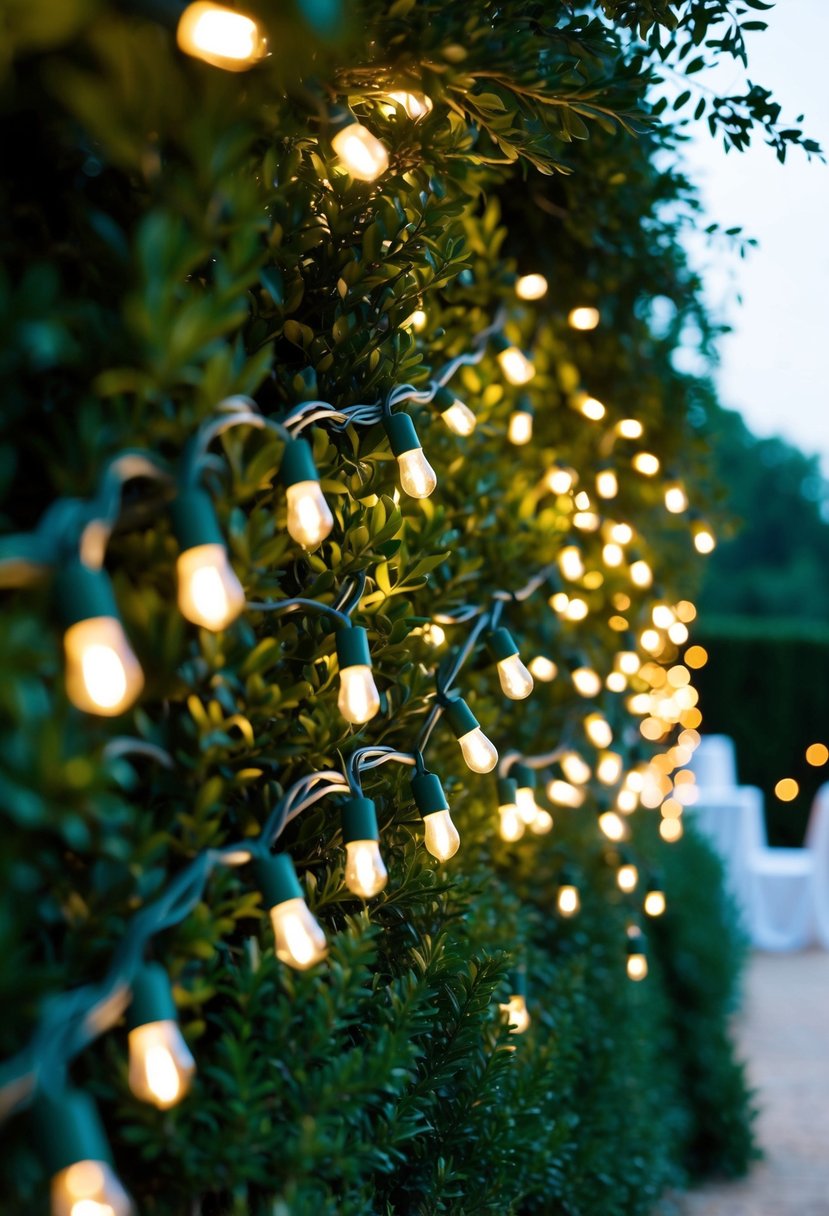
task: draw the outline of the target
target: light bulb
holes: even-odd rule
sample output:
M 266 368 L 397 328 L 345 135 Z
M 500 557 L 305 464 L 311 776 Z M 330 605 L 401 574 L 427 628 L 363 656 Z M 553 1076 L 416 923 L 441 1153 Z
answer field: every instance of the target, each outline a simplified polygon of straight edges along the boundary
M 584 395 L 578 399 L 578 408 L 582 415 L 589 420 L 594 421 L 600 421 L 606 415 L 606 408 L 602 402 L 594 397 L 588 395 Z
M 633 530 L 629 524 L 622 522 L 613 524 L 610 530 L 611 540 L 621 545 L 629 544 L 633 537 Z
M 649 564 L 645 561 L 640 559 L 633 562 L 630 567 L 630 577 L 633 584 L 638 587 L 645 589 L 651 586 L 653 579 L 653 575 Z
M 125 712 L 139 696 L 144 684 L 143 674 L 120 623 L 115 617 L 101 616 L 78 621 L 68 627 L 64 635 L 67 694 L 74 705 L 83 711 L 104 716 L 114 716 Z
M 269 910 L 275 938 L 275 951 L 278 958 L 284 963 L 298 970 L 306 970 L 322 960 L 327 955 L 327 943 L 324 933 L 302 897 L 294 897 L 277 904 Z
M 136 1026 L 128 1031 L 129 1071 L 129 1084 L 134 1096 L 163 1110 L 174 1106 L 188 1090 L 195 1070 L 195 1063 L 175 1021 L 169 1018 Z
M 580 807 L 586 798 L 584 790 L 560 779 L 552 779 L 547 786 L 547 794 L 551 801 L 557 804 L 574 808 Z
M 518 994 L 512 994 L 506 1004 L 501 1004 L 500 1009 L 510 1027 L 510 1033 L 518 1034 L 525 1033 L 531 1023 L 531 1018 L 527 1009 L 525 996 Z
M 433 104 L 430 98 L 421 92 L 405 91 L 391 91 L 386 94 L 390 99 L 400 105 L 411 120 L 416 121 L 424 117 L 433 110 Z M 392 107 L 385 107 L 389 112 L 394 113 Z
M 420 499 L 428 497 L 434 490 L 437 484 L 436 474 L 428 462 L 421 447 L 416 447 L 397 456 L 401 487 L 405 493 L 411 497 Z
M 530 660 L 529 669 L 534 678 L 542 682 L 552 682 L 558 673 L 557 665 L 551 660 L 545 656 L 539 655 Z
M 186 619 L 197 625 L 210 630 L 219 631 L 225 628 L 239 615 L 245 604 L 245 596 L 241 585 L 229 562 L 225 545 L 217 543 L 207 543 L 186 549 L 179 554 L 177 560 L 178 609 Z
M 615 657 L 615 663 L 619 671 L 627 675 L 634 675 L 640 670 L 641 664 L 638 654 L 634 651 L 619 651 Z
M 517 346 L 509 345 L 498 352 L 498 361 L 507 380 L 514 386 L 521 386 L 527 384 L 535 375 L 535 367 L 523 352 Z
M 287 506 L 287 530 L 293 539 L 307 549 L 314 549 L 328 536 L 333 526 L 333 516 L 323 495 L 319 482 L 315 480 L 306 480 L 289 485 L 286 490 Z
M 596 477 L 596 491 L 599 497 L 605 499 L 612 499 L 616 497 L 618 493 L 618 479 L 615 472 L 609 469 L 599 471 Z
M 599 758 L 596 770 L 597 779 L 604 785 L 615 785 L 621 777 L 623 765 L 622 757 L 618 754 L 613 752 L 603 752 Z
M 624 691 L 627 686 L 627 678 L 623 673 L 614 671 L 608 674 L 605 681 L 605 686 L 608 690 L 619 693 Z
M 441 416 L 451 431 L 459 436 L 466 437 L 474 432 L 477 420 L 475 415 L 467 404 L 455 397 L 451 404 L 445 409 L 441 411 Z
M 683 487 L 677 483 L 665 486 L 664 497 L 665 507 L 669 513 L 676 514 L 683 513 L 687 508 L 689 504 L 687 495 Z
M 517 653 L 501 660 L 496 664 L 502 691 L 509 699 L 518 700 L 526 698 L 532 692 L 534 684 L 532 675 Z
M 559 887 L 557 898 L 557 907 L 560 915 L 568 918 L 577 914 L 580 908 L 580 898 L 578 890 L 574 885 L 566 884 Z
M 256 21 L 242 13 L 212 2 L 195 2 L 187 5 L 179 19 L 176 36 L 179 48 L 185 53 L 217 67 L 232 71 L 246 70 L 267 54 L 267 42 Z
M 634 981 L 640 981 L 647 977 L 648 971 L 647 959 L 645 955 L 640 953 L 630 953 L 627 958 L 627 972 L 628 978 Z
M 605 811 L 600 815 L 598 820 L 600 829 L 607 838 L 613 841 L 618 841 L 623 839 L 627 833 L 627 829 L 624 822 L 616 811 Z
M 716 548 L 716 541 L 712 532 L 706 527 L 702 525 L 698 525 L 694 528 L 693 535 L 693 542 L 696 549 L 700 554 L 705 555 L 710 554 Z
M 561 767 L 568 781 L 576 785 L 586 784 L 592 776 L 592 771 L 590 767 L 578 753 L 574 751 L 564 753 L 560 760 Z
M 617 884 L 620 890 L 626 893 L 630 893 L 636 888 L 638 881 L 638 871 L 636 866 L 632 864 L 624 864 L 617 870 Z
M 338 709 L 347 722 L 354 724 L 363 724 L 375 716 L 380 707 L 379 695 L 370 666 L 362 663 L 340 669 L 340 686 L 338 698 Z
M 621 789 L 617 795 L 616 804 L 618 810 L 625 814 L 629 814 L 636 810 L 639 801 L 638 795 L 634 790 L 628 789 Z
M 647 915 L 654 917 L 662 916 L 666 909 L 666 899 L 664 893 L 660 890 L 651 890 L 646 895 L 644 903 L 644 910 Z
M 510 843 L 517 841 L 524 835 L 525 825 L 517 807 L 514 803 L 506 803 L 499 806 L 500 823 L 499 828 L 501 839 Z
M 59 1171 L 51 1180 L 51 1216 L 131 1216 L 133 1209 L 130 1199 L 108 1163 L 100 1160 L 80 1160 Z
M 657 628 L 667 630 L 676 620 L 676 616 L 668 604 L 657 604 L 653 607 L 651 615 L 653 623 Z
M 558 563 L 564 577 L 571 581 L 576 581 L 582 578 L 584 574 L 584 566 L 580 549 L 574 545 L 564 546 L 559 554 Z
M 413 311 L 402 323 L 402 327 L 407 328 L 411 328 L 417 332 L 422 332 L 425 328 L 428 322 L 428 317 L 426 312 L 421 307 Z
M 628 418 L 619 421 L 616 426 L 616 431 L 619 436 L 626 439 L 639 439 L 643 434 L 643 425 L 639 420 Z
M 347 856 L 345 871 L 345 885 L 352 893 L 367 900 L 378 894 L 387 885 L 388 873 L 381 856 L 378 842 L 373 839 L 349 841 L 345 844 Z
M 544 835 L 552 831 L 554 824 L 553 818 L 549 811 L 543 808 L 537 808 L 535 816 L 529 826 L 532 833 L 536 835 Z
M 518 446 L 523 446 L 531 441 L 533 430 L 533 416 L 531 412 L 524 410 L 516 410 L 510 415 L 508 431 L 508 438 L 511 443 Z
M 550 491 L 556 494 L 567 494 L 572 488 L 575 481 L 575 476 L 572 470 L 561 468 L 557 466 L 553 466 L 545 473 L 545 482 Z
M 516 295 L 521 299 L 530 301 L 539 299 L 546 295 L 548 288 L 548 282 L 545 276 L 539 273 L 531 273 L 518 278 L 515 285 Z
M 602 558 L 605 566 L 612 569 L 621 566 L 624 560 L 624 552 L 620 545 L 614 542 L 608 542 L 603 546 L 602 553 Z
M 585 619 L 588 614 L 588 606 L 585 600 L 579 597 L 575 597 L 569 601 L 565 613 L 566 619 L 572 621 L 579 621 Z
M 343 166 L 351 176 L 360 181 L 373 182 L 388 169 L 389 161 L 388 152 L 384 144 L 356 119 L 352 119 L 332 136 L 331 143 Z
M 585 732 L 589 740 L 598 748 L 608 748 L 613 741 L 613 734 L 610 726 L 604 717 L 598 713 L 592 713 L 587 716 L 584 721 Z
M 595 671 L 587 667 L 582 666 L 575 669 L 571 674 L 574 686 L 581 696 L 589 698 L 598 696 L 601 690 L 601 679 Z
M 587 331 L 595 329 L 598 325 L 600 321 L 600 315 L 599 310 L 594 307 L 588 306 L 580 306 L 571 310 L 568 315 L 568 323 L 572 328 L 582 331 Z
M 518 812 L 522 822 L 528 826 L 532 825 L 540 809 L 536 802 L 533 786 L 519 786 L 516 793 L 516 804 Z
M 660 468 L 660 460 L 653 454 L 645 451 L 636 453 L 632 459 L 632 465 L 635 470 L 641 474 L 648 477 L 655 476 L 658 472 Z
M 498 752 L 494 745 L 483 732 L 480 727 L 476 726 L 458 739 L 465 762 L 472 771 L 483 774 L 491 771 L 498 762 Z
M 458 851 L 460 844 L 460 836 L 451 818 L 450 812 L 445 809 L 428 814 L 423 817 L 424 827 L 424 841 L 427 851 L 439 861 L 447 861 Z

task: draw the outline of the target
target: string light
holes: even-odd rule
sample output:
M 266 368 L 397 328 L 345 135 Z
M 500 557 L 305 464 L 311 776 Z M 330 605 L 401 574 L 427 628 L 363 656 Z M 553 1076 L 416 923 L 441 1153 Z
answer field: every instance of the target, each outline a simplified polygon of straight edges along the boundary
M 580 907 L 580 895 L 571 875 L 568 871 L 562 870 L 559 879 L 559 885 L 556 900 L 556 904 L 559 915 L 565 918 L 570 918 L 578 914 Z
M 402 323 L 403 328 L 410 328 L 419 333 L 425 329 L 428 322 L 428 317 L 426 312 L 421 308 L 416 308 Z
M 698 553 L 703 555 L 707 555 L 714 551 L 716 547 L 716 540 L 711 530 L 706 525 L 699 523 L 695 523 L 692 527 L 692 532 L 693 544 Z
M 533 430 L 533 419 L 534 413 L 532 407 L 526 398 L 522 396 L 516 409 L 511 413 L 508 428 L 508 439 L 513 445 L 523 446 L 529 443 L 532 438 Z
M 354 894 L 363 899 L 370 899 L 383 890 L 388 880 L 388 874 L 379 850 L 379 834 L 375 804 L 373 800 L 362 795 L 351 798 L 342 805 L 342 837 L 346 850 L 345 885 Z
M 437 391 L 433 400 L 434 405 L 451 431 L 460 436 L 467 437 L 474 432 L 477 420 L 472 410 L 449 390 L 442 386 Z
M 524 836 L 525 824 L 517 805 L 517 782 L 512 778 L 498 778 L 499 830 L 501 839 L 511 844 Z
M 173 528 L 181 550 L 177 559 L 178 605 L 183 616 L 194 624 L 213 631 L 223 630 L 239 615 L 245 604 L 244 591 L 228 560 L 228 556 L 209 495 L 195 488 L 179 494 L 172 507 Z
M 55 581 L 55 594 L 65 628 L 64 639 L 67 696 L 75 706 L 85 712 L 102 716 L 114 716 L 125 712 L 140 695 L 144 682 L 143 674 L 120 622 L 111 585 L 105 571 L 93 569 L 76 559 L 65 564 L 59 571 Z
M 405 413 L 388 414 L 384 420 L 384 424 L 391 449 L 398 462 L 401 487 L 405 493 L 414 498 L 426 498 L 433 492 L 437 484 L 436 474 L 426 459 L 411 418 Z
M 424 823 L 424 841 L 427 851 L 439 861 L 445 862 L 455 855 L 460 845 L 460 836 L 451 818 L 448 804 L 439 778 L 433 773 L 423 772 L 415 775 L 411 780 L 411 788 L 415 801 Z
M 554 680 L 558 673 L 558 668 L 556 664 L 546 656 L 539 655 L 533 657 L 529 665 L 530 672 L 535 679 L 541 682 L 550 682 Z
M 608 467 L 599 470 L 596 477 L 596 491 L 599 497 L 606 500 L 614 499 L 618 495 L 619 487 L 618 479 L 614 470 Z
M 647 887 L 647 891 L 644 902 L 644 910 L 647 915 L 654 918 L 663 915 L 666 909 L 666 898 L 660 881 L 655 877 L 651 877 L 648 882 Z
M 533 689 L 533 678 L 530 672 L 520 659 L 517 646 L 508 630 L 504 628 L 498 628 L 489 635 L 488 647 L 496 663 L 501 689 L 506 696 L 513 700 L 520 700 L 529 696 Z
M 571 328 L 582 331 L 589 331 L 594 329 L 599 325 L 600 319 L 600 314 L 599 310 L 591 306 L 579 306 L 571 310 L 568 315 L 568 323 Z
M 687 510 L 689 504 L 687 495 L 683 487 L 680 483 L 675 482 L 666 485 L 664 492 L 664 498 L 665 506 L 668 512 L 674 514 L 680 514 Z
M 547 796 L 554 804 L 573 808 L 577 808 L 583 805 L 586 796 L 584 790 L 558 778 L 552 778 L 546 788 Z
M 642 423 L 638 419 L 627 418 L 619 421 L 616 425 L 616 433 L 622 438 L 629 440 L 635 440 L 642 437 L 644 430 Z
M 286 444 L 279 473 L 279 479 L 286 489 L 287 509 L 287 529 L 292 539 L 308 550 L 316 548 L 329 534 L 333 526 L 333 517 L 321 490 L 319 479 L 310 445 L 303 438 L 289 439 Z
M 185 53 L 209 64 L 230 71 L 245 71 L 267 55 L 267 42 L 256 21 L 242 12 L 205 0 L 187 4 L 178 21 L 176 36 L 179 48 Z
M 195 1069 L 195 1063 L 178 1027 L 176 1010 L 167 974 L 158 963 L 150 963 L 140 968 L 132 982 L 132 999 L 128 1016 L 129 1083 L 134 1095 L 164 1111 L 180 1101 L 189 1088 Z
M 620 890 L 625 893 L 630 893 L 634 891 L 638 883 L 638 870 L 636 866 L 629 862 L 625 862 L 618 868 L 616 877 L 617 883 Z
M 545 483 L 551 492 L 560 495 L 568 493 L 574 486 L 576 479 L 576 475 L 573 470 L 563 468 L 556 466 L 551 466 L 547 471 L 545 475 Z
M 646 979 L 648 972 L 648 966 L 646 952 L 646 945 L 644 936 L 639 930 L 629 930 L 626 946 L 627 958 L 627 975 L 630 980 L 637 982 Z
M 548 290 L 548 282 L 545 276 L 539 273 L 532 273 L 518 278 L 515 285 L 516 294 L 521 300 L 532 301 L 543 298 Z
M 83 1092 L 66 1090 L 57 1095 L 42 1093 L 37 1096 L 32 1109 L 35 1134 L 48 1171 L 51 1175 L 50 1192 L 51 1216 L 131 1216 L 133 1207 L 129 1197 L 113 1171 L 109 1147 L 102 1124 L 92 1100 Z
M 403 108 L 408 118 L 414 121 L 418 121 L 428 115 L 433 110 L 433 104 L 430 98 L 422 92 L 414 91 L 395 90 L 389 92 L 385 95 L 398 105 Z M 383 107 L 389 112 L 394 113 L 393 107 Z
M 650 565 L 643 559 L 637 559 L 631 565 L 629 571 L 631 582 L 636 586 L 642 589 L 647 589 L 652 585 L 653 579 L 653 574 Z
M 465 701 L 457 695 L 446 699 L 445 709 L 447 720 L 459 743 L 464 760 L 472 771 L 483 774 L 492 770 L 498 762 L 498 753 L 496 748 L 483 732 L 477 720 Z
M 579 666 L 570 672 L 572 680 L 577 692 L 585 698 L 596 698 L 601 691 L 601 680 L 598 674 L 592 669 L 586 666 Z
M 623 767 L 623 758 L 618 753 L 606 751 L 600 754 L 596 768 L 596 776 L 601 783 L 609 786 L 614 785 L 620 780 Z
M 579 753 L 574 751 L 568 751 L 561 756 L 559 761 L 562 771 L 569 782 L 575 785 L 584 785 L 592 778 L 592 770 Z
M 627 836 L 628 830 L 624 822 L 615 810 L 606 810 L 601 813 L 598 820 L 600 831 L 610 840 L 616 842 L 622 840 Z
M 605 417 L 606 412 L 606 408 L 603 403 L 596 398 L 586 394 L 582 394 L 577 399 L 577 408 L 584 417 L 591 421 L 599 421 Z
M 329 123 L 332 130 L 331 144 L 342 165 L 353 178 L 366 182 L 373 182 L 388 169 L 389 162 L 388 151 L 383 143 L 359 122 L 351 110 L 343 106 L 333 107 L 329 114 Z
M 632 459 L 632 466 L 636 471 L 645 476 L 650 477 L 654 476 L 659 472 L 660 466 L 660 460 L 652 453 L 643 451 L 635 454 Z
M 504 375 L 510 384 L 519 387 L 528 383 L 535 375 L 535 367 L 523 352 L 501 335 L 493 338 L 493 344 L 499 364 Z
M 560 551 L 558 558 L 558 562 L 562 575 L 570 581 L 577 581 L 583 578 L 585 571 L 581 551 L 577 545 L 567 545 Z
M 511 1034 L 524 1034 L 531 1024 L 531 1018 L 526 1003 L 526 980 L 523 972 L 518 972 L 512 978 L 512 990 L 507 1003 L 499 1005 L 500 1010 L 509 1026 Z
M 363 724 L 375 716 L 380 706 L 379 694 L 373 678 L 367 632 L 361 626 L 342 626 L 337 629 L 335 636 L 340 678 L 340 688 L 338 698 L 338 708 L 345 720 L 352 724 Z
M 535 773 L 528 765 L 521 763 L 516 763 L 512 769 L 516 786 L 516 804 L 521 820 L 526 826 L 531 827 L 535 820 L 539 810 L 535 797 L 536 779 Z
M 275 939 L 275 952 L 280 961 L 295 969 L 306 970 L 323 960 L 327 953 L 327 942 L 323 932 L 307 905 L 291 859 L 286 853 L 259 858 L 256 868 L 264 902 L 269 912 Z
M 598 711 L 588 715 L 584 721 L 584 728 L 588 738 L 596 747 L 604 749 L 609 747 L 613 740 L 613 732 L 607 720 Z

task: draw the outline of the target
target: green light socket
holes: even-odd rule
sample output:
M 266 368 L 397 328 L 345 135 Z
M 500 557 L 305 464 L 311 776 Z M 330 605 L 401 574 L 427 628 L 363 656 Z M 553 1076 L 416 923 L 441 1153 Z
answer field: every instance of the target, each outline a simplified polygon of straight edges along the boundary
M 645 937 L 641 932 L 627 937 L 626 950 L 627 955 L 647 955 L 647 945 Z
M 518 654 L 518 648 L 510 632 L 506 628 L 500 627 L 494 630 L 488 635 L 487 646 L 494 661 L 499 662 Z
M 450 809 L 440 780 L 436 774 L 430 773 L 422 773 L 414 776 L 411 780 L 411 789 L 418 809 L 422 817 Z
M 60 567 L 55 578 L 54 591 L 60 617 L 66 628 L 81 621 L 99 617 L 120 619 L 110 579 L 104 570 L 91 568 L 77 558 Z
M 500 333 L 492 336 L 491 340 L 493 349 L 497 355 L 515 345 L 506 338 L 504 334 Z
M 462 737 L 479 726 L 478 721 L 464 700 L 458 696 L 447 699 L 445 707 L 446 718 L 456 738 Z
M 56 1095 L 41 1093 L 35 1098 L 31 1110 L 31 1116 L 38 1145 L 49 1173 L 53 1175 L 77 1162 L 87 1160 L 102 1162 L 112 1165 L 112 1157 L 102 1123 L 93 1100 L 84 1092 L 77 1090 L 65 1090 Z
M 511 766 L 511 771 L 514 777 L 517 787 L 535 789 L 537 784 L 537 780 L 535 771 L 527 765 L 519 762 Z
M 390 414 L 384 421 L 384 425 L 391 449 L 394 456 L 398 457 L 405 453 L 422 447 L 411 418 L 405 413 Z
M 523 967 L 518 967 L 510 974 L 510 995 L 523 996 L 526 1000 L 527 992 L 527 980 L 526 969 Z
M 528 394 L 522 393 L 518 398 L 514 407 L 514 412 L 519 412 L 528 414 L 532 417 L 536 416 L 534 406 Z
M 256 863 L 256 870 L 258 881 L 266 907 L 270 909 L 288 900 L 298 898 L 304 899 L 304 892 L 298 880 L 292 859 L 286 852 L 259 858 Z
M 185 551 L 206 544 L 224 544 L 224 540 L 211 498 L 203 489 L 182 490 L 177 496 L 170 507 L 172 526 L 181 551 Z
M 518 782 L 513 778 L 508 777 L 504 778 L 498 778 L 497 785 L 497 793 L 499 806 L 510 805 L 515 805 L 517 796 Z
M 371 667 L 371 657 L 368 642 L 368 637 L 366 629 L 360 626 L 340 626 L 335 633 L 335 640 L 338 662 L 340 671 L 353 666 L 366 666 Z
M 342 806 L 342 835 L 344 844 L 359 840 L 379 840 L 379 830 L 377 820 L 375 801 L 362 795 L 347 800 Z
M 132 982 L 132 1000 L 127 1013 L 127 1026 L 129 1030 L 152 1022 L 177 1020 L 177 1012 L 168 976 L 164 968 L 158 963 L 149 963 L 140 968 Z
M 310 481 L 320 482 L 319 475 L 314 461 L 313 454 L 310 444 L 304 438 L 289 439 L 286 443 L 278 476 L 281 483 L 285 488 L 301 482 Z
M 341 104 L 329 106 L 327 117 L 328 119 L 329 132 L 331 135 L 335 134 L 353 124 L 359 122 L 354 113 L 349 107 Z
M 454 393 L 445 386 L 441 386 L 436 392 L 433 398 L 433 404 L 438 412 L 442 413 L 449 409 L 454 404 L 457 399 Z

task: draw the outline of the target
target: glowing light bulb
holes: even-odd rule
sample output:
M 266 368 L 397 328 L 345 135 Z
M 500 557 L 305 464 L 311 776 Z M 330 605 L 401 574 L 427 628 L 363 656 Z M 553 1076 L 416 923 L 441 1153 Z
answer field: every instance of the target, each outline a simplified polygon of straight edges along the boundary
M 340 670 L 340 686 L 338 698 L 338 709 L 347 722 L 354 724 L 363 724 L 375 716 L 380 706 L 379 695 L 370 666 L 359 664 Z
M 323 959 L 327 953 L 327 943 L 324 933 L 302 897 L 294 897 L 280 903 L 269 910 L 275 938 L 275 948 L 277 956 L 282 962 L 298 970 L 307 970 Z
M 664 892 L 658 889 L 651 889 L 646 895 L 644 903 L 644 910 L 646 914 L 653 917 L 657 917 L 663 915 L 666 909 L 666 900 Z
M 69 626 L 64 635 L 67 694 L 74 705 L 82 711 L 103 716 L 114 716 L 125 712 L 134 702 L 142 690 L 144 681 L 142 672 L 119 621 L 112 616 L 100 616 L 78 621 Z
M 387 93 L 388 97 L 402 107 L 408 117 L 414 121 L 418 121 L 432 111 L 433 104 L 430 98 L 421 92 L 396 90 Z M 394 110 L 390 107 L 384 107 L 393 114 Z
M 535 375 L 535 367 L 523 352 L 517 347 L 513 345 L 507 345 L 499 351 L 497 357 L 502 370 L 508 382 L 515 386 L 521 386 L 530 382 Z
M 587 667 L 581 666 L 572 671 L 571 676 L 576 689 L 582 697 L 592 698 L 598 696 L 601 690 L 601 679 L 595 671 Z
M 638 881 L 638 871 L 636 866 L 632 864 L 624 864 L 617 870 L 617 884 L 620 890 L 626 893 L 630 893 L 636 888 Z
M 534 818 L 529 825 L 531 832 L 536 835 L 545 835 L 552 831 L 554 824 L 553 818 L 549 811 L 543 808 L 538 807 Z
M 660 466 L 660 460 L 653 454 L 645 451 L 636 453 L 632 459 L 632 467 L 641 474 L 649 477 L 654 476 L 659 472 Z
M 517 653 L 498 662 L 497 669 L 502 690 L 507 697 L 514 700 L 524 699 L 532 692 L 534 684 L 532 676 Z
M 640 559 L 635 561 L 631 564 L 629 572 L 632 583 L 636 586 L 645 589 L 652 585 L 653 577 L 652 571 L 649 565 L 646 561 Z
M 188 1090 L 195 1070 L 195 1063 L 175 1021 L 170 1018 L 136 1026 L 128 1031 L 129 1069 L 129 1083 L 134 1096 L 151 1103 L 160 1109 L 168 1109 L 177 1103 Z
M 586 784 L 592 776 L 592 769 L 576 751 L 568 751 L 560 759 L 561 769 L 569 782 L 576 785 Z
M 551 492 L 557 494 L 566 494 L 571 490 L 575 482 L 575 475 L 572 470 L 561 468 L 557 466 L 553 466 L 545 473 L 545 483 Z
M 644 650 L 650 653 L 655 653 L 662 649 L 662 639 L 659 633 L 654 629 L 644 629 L 640 636 L 640 644 Z
M 258 25 L 251 17 L 222 5 L 206 1 L 187 4 L 179 20 L 176 35 L 179 47 L 184 53 L 226 70 L 239 71 L 248 69 L 267 53 L 267 42 Z
M 466 763 L 471 770 L 483 774 L 491 771 L 498 762 L 498 752 L 493 744 L 483 732 L 480 727 L 477 726 L 458 739 L 462 754 Z
M 388 152 L 384 144 L 352 116 L 350 120 L 333 135 L 331 142 L 333 148 L 343 166 L 354 179 L 371 183 L 387 170 L 389 163 Z
M 672 609 L 667 604 L 656 604 L 652 610 L 652 620 L 655 627 L 666 630 L 677 620 Z
M 425 328 L 428 322 L 428 317 L 426 312 L 421 307 L 413 311 L 402 323 L 403 328 L 411 328 L 416 332 L 422 332 Z
M 702 555 L 710 554 L 716 548 L 716 541 L 714 536 L 710 529 L 703 525 L 696 525 L 693 531 L 693 541 L 695 549 Z
M 107 1162 L 95 1160 L 82 1160 L 74 1163 L 58 1172 L 51 1180 L 51 1216 L 130 1216 L 133 1211 L 132 1205 L 120 1182 Z
M 648 971 L 647 957 L 642 953 L 630 953 L 627 958 L 627 977 L 633 981 L 640 981 L 647 977 Z
M 572 328 L 582 331 L 589 331 L 594 329 L 599 325 L 600 319 L 600 311 L 594 307 L 588 306 L 579 306 L 571 310 L 568 315 L 568 323 Z
M 603 403 L 594 397 L 588 395 L 584 395 L 578 399 L 578 408 L 582 415 L 589 420 L 594 421 L 599 421 L 605 417 L 606 412 L 606 408 Z
M 610 569 L 620 567 L 624 560 L 624 552 L 622 548 L 614 542 L 608 542 L 603 546 L 602 553 L 602 558 L 605 565 Z
M 676 514 L 682 513 L 687 509 L 689 504 L 687 495 L 683 487 L 678 482 L 665 486 L 664 497 L 665 507 L 669 513 Z
M 605 687 L 609 690 L 618 693 L 623 692 L 627 686 L 627 678 L 622 672 L 613 671 L 606 676 Z
M 423 627 L 422 631 L 422 635 L 425 641 L 435 647 L 441 646 L 446 641 L 446 634 L 442 626 L 434 622 L 431 622 Z
M 448 810 L 440 810 L 424 816 L 424 841 L 427 851 L 439 861 L 447 861 L 458 851 L 460 844 L 460 837 Z
M 627 544 L 633 539 L 633 531 L 629 524 L 623 522 L 612 525 L 610 532 L 611 540 L 616 543 L 623 545 Z
M 619 421 L 616 426 L 616 431 L 619 436 L 625 439 L 634 440 L 642 437 L 644 428 L 640 420 L 627 418 Z
M 510 1027 L 510 1033 L 519 1034 L 525 1033 L 531 1023 L 531 1017 L 527 1009 L 525 996 L 519 994 L 512 994 L 506 1004 L 501 1004 L 499 1007 Z
M 596 769 L 597 778 L 604 785 L 614 785 L 620 780 L 623 766 L 623 759 L 618 753 L 610 752 L 605 752 L 600 755 Z
M 549 600 L 549 604 L 557 613 L 562 614 L 566 613 L 568 607 L 570 602 L 570 598 L 565 592 L 557 592 L 552 595 Z
M 557 665 L 551 660 L 545 656 L 539 655 L 533 658 L 529 665 L 529 669 L 533 677 L 542 682 L 549 682 L 553 681 L 558 673 Z
M 437 484 L 436 474 L 427 460 L 421 447 L 416 447 L 397 456 L 401 487 L 405 493 L 411 497 L 420 499 L 428 497 L 434 490 Z
M 559 887 L 557 898 L 557 908 L 560 915 L 566 918 L 572 917 L 577 914 L 580 908 L 580 898 L 578 890 L 575 886 L 569 884 L 565 884 Z
M 559 554 L 558 563 L 563 576 L 571 581 L 576 581 L 582 578 L 584 574 L 584 566 L 580 549 L 574 544 L 563 548 Z
M 502 840 L 509 843 L 517 842 L 525 833 L 525 825 L 517 806 L 513 803 L 503 803 L 499 808 L 499 832 Z
M 580 807 L 586 798 L 584 790 L 560 779 L 552 779 L 546 787 L 547 795 L 552 802 L 558 805 L 574 808 Z
M 638 795 L 634 790 L 628 789 L 623 789 L 618 792 L 616 802 L 616 806 L 618 810 L 625 814 L 629 814 L 635 811 L 638 805 Z
M 533 414 L 526 410 L 517 409 L 510 415 L 508 431 L 508 438 L 511 443 L 517 446 L 523 446 L 531 441 L 533 430 Z
M 369 899 L 376 895 L 385 887 L 388 880 L 388 873 L 381 856 L 378 841 L 374 839 L 349 840 L 345 845 L 347 857 L 344 877 L 346 887 L 354 894 L 364 899 Z
M 596 479 L 596 490 L 599 497 L 608 500 L 617 497 L 619 487 L 616 473 L 610 469 L 605 469 L 598 472 Z
M 629 676 L 637 674 L 640 670 L 641 664 L 638 654 L 634 651 L 619 651 L 615 657 L 615 663 L 619 671 Z
M 627 829 L 625 824 L 616 811 L 610 810 L 602 813 L 599 817 L 598 823 L 601 831 L 607 838 L 613 841 L 619 841 L 625 838 L 627 833 Z
M 287 529 L 292 538 L 306 549 L 314 549 L 328 536 L 333 526 L 333 516 L 323 495 L 319 482 L 315 480 L 308 480 L 289 485 L 286 490 L 287 508 Z
M 459 436 L 466 437 L 472 434 L 475 429 L 477 420 L 475 415 L 468 405 L 456 397 L 449 406 L 441 412 L 441 416 L 451 431 Z
M 538 272 L 518 277 L 515 286 L 516 295 L 521 299 L 530 301 L 539 299 L 546 295 L 548 288 L 548 282 L 544 275 Z
M 241 612 L 245 603 L 244 591 L 229 562 L 225 545 L 216 543 L 208 543 L 186 549 L 180 553 L 177 559 L 178 608 L 185 618 L 195 624 L 213 631 L 219 631 L 227 627 Z
M 606 719 L 600 713 L 592 713 L 587 716 L 584 721 L 585 734 L 596 747 L 603 748 L 609 747 L 613 739 L 613 733 Z

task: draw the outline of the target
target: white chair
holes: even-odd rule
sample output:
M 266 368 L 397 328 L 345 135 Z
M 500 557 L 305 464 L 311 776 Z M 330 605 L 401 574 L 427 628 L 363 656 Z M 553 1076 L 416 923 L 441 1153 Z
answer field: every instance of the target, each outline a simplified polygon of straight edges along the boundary
M 745 904 L 747 925 L 752 943 L 758 949 L 777 952 L 789 952 L 802 949 L 813 943 L 815 932 L 815 855 L 811 848 L 773 848 L 768 846 L 761 798 L 749 805 L 744 822 L 746 855 L 745 876 Z
M 689 766 L 695 774 L 697 785 L 702 788 L 716 790 L 737 788 L 736 748 L 733 741 L 728 735 L 704 735 L 693 755 Z
M 825 948 L 829 949 L 829 783 L 821 786 L 816 795 L 811 810 L 805 837 L 806 847 L 811 851 L 813 859 L 813 901 L 815 934 L 819 943 Z

